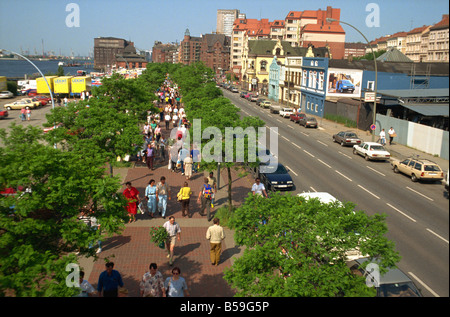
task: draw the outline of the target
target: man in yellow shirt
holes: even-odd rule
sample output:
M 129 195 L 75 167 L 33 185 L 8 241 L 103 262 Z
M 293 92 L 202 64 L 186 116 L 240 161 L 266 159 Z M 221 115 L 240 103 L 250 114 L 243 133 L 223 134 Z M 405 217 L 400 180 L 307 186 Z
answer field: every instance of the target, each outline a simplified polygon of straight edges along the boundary
M 213 223 L 213 225 L 209 227 L 206 233 L 206 239 L 211 241 L 210 242 L 210 256 L 211 264 L 216 266 L 218 265 L 220 261 L 221 247 L 221 243 L 222 241 L 225 237 L 224 229 L 219 224 L 219 220 L 218 218 L 214 218 Z
M 184 182 L 184 186 L 182 187 L 177 195 L 178 200 L 181 202 L 182 206 L 182 216 L 184 217 L 188 216 L 190 217 L 189 209 L 190 197 L 192 194 L 192 192 L 187 182 Z

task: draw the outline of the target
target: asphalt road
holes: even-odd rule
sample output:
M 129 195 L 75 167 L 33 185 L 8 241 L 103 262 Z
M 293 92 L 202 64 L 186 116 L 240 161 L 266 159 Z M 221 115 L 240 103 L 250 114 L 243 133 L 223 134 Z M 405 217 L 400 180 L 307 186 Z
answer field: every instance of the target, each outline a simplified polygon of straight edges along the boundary
M 277 114 L 271 114 L 268 109 L 263 109 L 231 92 L 223 90 L 225 96 L 241 109 L 244 115 L 256 116 L 265 121 L 268 128 L 278 128 L 278 158 L 281 163 L 290 169 L 290 173 L 296 187 L 293 193 L 295 194 L 307 191 L 329 192 L 339 200 L 354 202 L 357 210 L 363 210 L 370 215 L 381 213 L 387 215 L 388 232 L 387 237 L 393 241 L 402 258 L 398 266 L 412 278 L 425 296 L 449 296 L 449 216 L 448 199 L 442 199 L 442 184 L 414 183 L 407 177 L 393 173 L 389 162 L 365 161 L 363 157 L 352 154 L 352 147 L 342 147 L 332 141 L 331 135 L 336 132 L 321 128 L 317 129 L 307 129 Z M 267 140 L 267 146 L 273 150 Z M 319 126 L 322 122 L 318 118 Z

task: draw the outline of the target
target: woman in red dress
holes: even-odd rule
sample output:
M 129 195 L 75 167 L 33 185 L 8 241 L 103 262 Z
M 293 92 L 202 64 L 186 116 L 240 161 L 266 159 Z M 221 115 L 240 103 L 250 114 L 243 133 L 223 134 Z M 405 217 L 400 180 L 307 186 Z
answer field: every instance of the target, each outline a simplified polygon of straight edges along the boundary
M 130 222 L 136 221 L 135 216 L 137 213 L 137 207 L 140 202 L 139 193 L 139 191 L 134 187 L 132 187 L 130 182 L 126 182 L 126 188 L 123 193 L 123 195 L 127 198 L 128 202 L 127 206 L 127 210 L 130 216 L 129 224 Z

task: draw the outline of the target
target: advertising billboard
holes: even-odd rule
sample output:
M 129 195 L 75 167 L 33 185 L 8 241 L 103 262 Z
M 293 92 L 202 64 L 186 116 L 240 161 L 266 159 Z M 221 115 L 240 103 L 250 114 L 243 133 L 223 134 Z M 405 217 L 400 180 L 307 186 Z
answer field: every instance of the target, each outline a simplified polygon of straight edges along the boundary
M 328 68 L 327 91 L 327 96 L 344 97 L 360 97 L 361 94 L 362 70 L 348 69 Z

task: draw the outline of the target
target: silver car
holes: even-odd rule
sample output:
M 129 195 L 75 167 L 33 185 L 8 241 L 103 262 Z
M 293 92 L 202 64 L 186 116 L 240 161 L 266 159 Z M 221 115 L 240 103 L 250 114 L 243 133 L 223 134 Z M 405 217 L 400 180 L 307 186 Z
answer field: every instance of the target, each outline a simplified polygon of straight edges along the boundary
M 14 97 L 13 93 L 12 93 L 9 91 L 1 91 L 0 94 L 0 98 L 12 98 Z
M 353 132 L 349 131 L 341 131 L 334 135 L 333 136 L 333 141 L 338 143 L 342 146 L 349 145 L 361 144 L 362 140 Z

